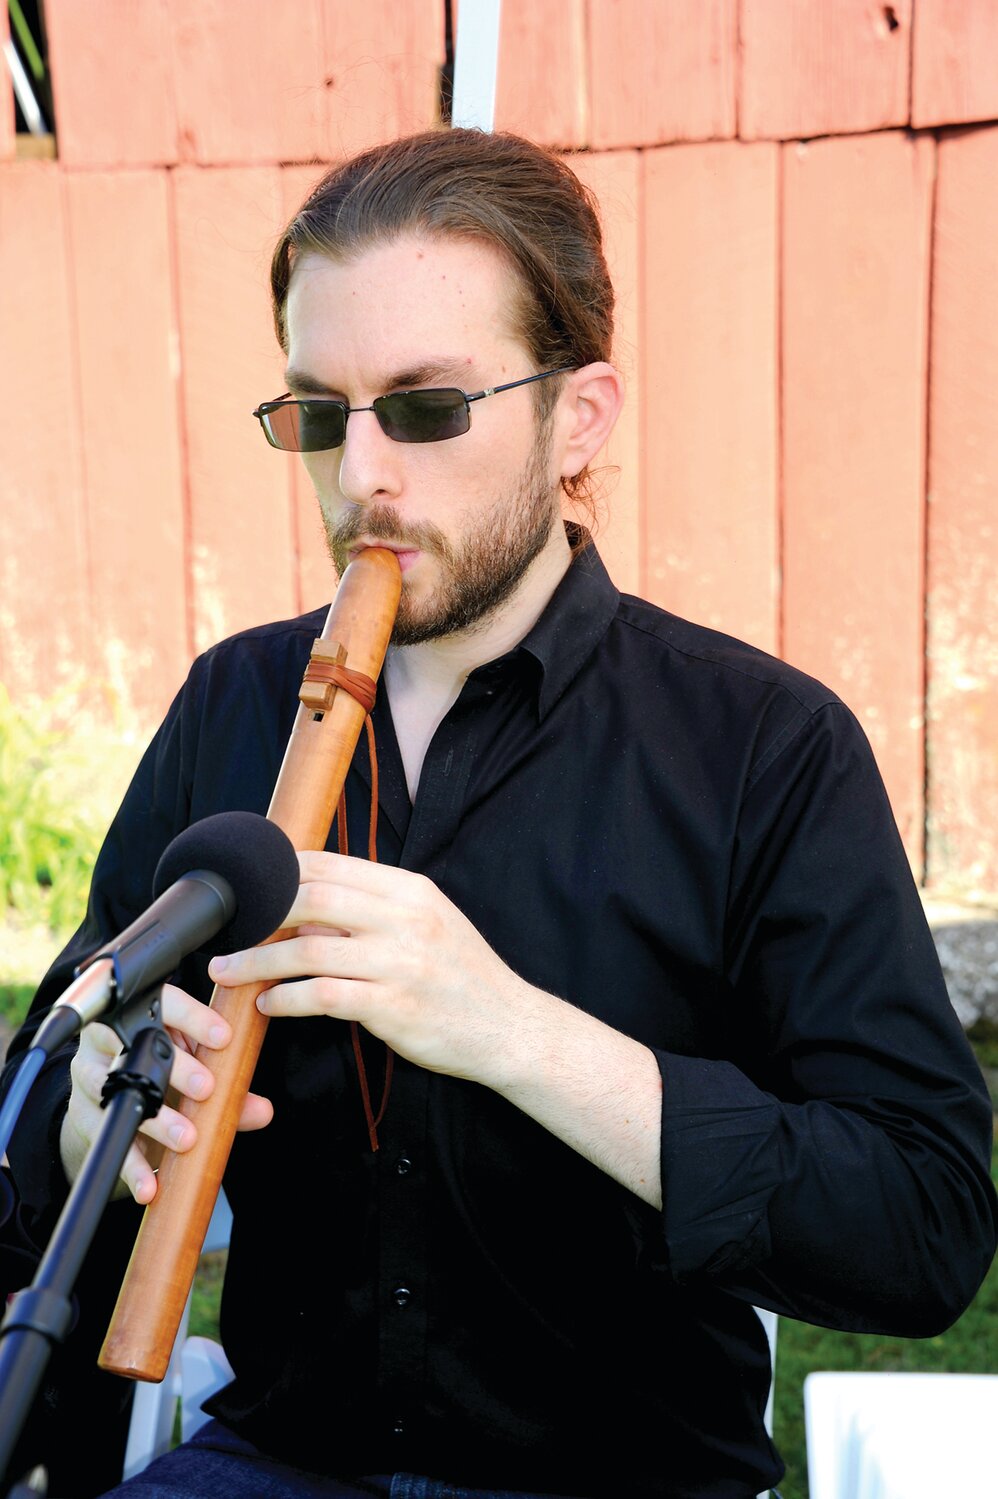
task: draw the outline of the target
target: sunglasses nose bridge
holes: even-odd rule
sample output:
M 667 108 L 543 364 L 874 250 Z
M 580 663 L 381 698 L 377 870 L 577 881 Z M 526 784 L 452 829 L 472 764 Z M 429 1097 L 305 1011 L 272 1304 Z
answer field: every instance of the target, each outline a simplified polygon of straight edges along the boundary
M 350 409 L 344 439 L 337 456 L 337 485 L 343 496 L 351 503 L 360 507 L 396 498 L 402 490 L 404 459 L 398 445 L 385 431 L 381 416 L 373 406 Z

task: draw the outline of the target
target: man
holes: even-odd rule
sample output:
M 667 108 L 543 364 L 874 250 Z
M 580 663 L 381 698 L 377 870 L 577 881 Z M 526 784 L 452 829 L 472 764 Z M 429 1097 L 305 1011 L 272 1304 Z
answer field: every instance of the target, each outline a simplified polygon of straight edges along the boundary
M 951 1007 L 881 783 L 856 721 L 827 689 L 755 650 L 617 594 L 584 535 L 561 524 L 561 487 L 577 494 L 621 407 L 621 381 L 611 362 L 612 296 L 589 198 L 563 163 L 517 138 L 455 131 L 402 140 L 331 171 L 293 221 L 275 253 L 272 283 L 289 393 L 258 413 L 272 443 L 304 450 L 337 567 L 375 543 L 398 553 L 404 596 L 374 715 L 382 776 L 377 865 L 322 850 L 305 853 L 291 939 L 221 961 L 188 960 L 164 997 L 164 1017 L 187 1045 L 224 1046 L 227 1029 L 203 1005 L 211 984 L 271 983 L 260 1004 L 273 1019 L 224 1183 L 235 1214 L 221 1329 L 237 1378 L 211 1402 L 207 1434 L 124 1489 L 139 1494 L 504 1494 L 749 1499 L 783 1471 L 763 1425 L 770 1357 L 755 1305 L 839 1327 L 926 1336 L 949 1324 L 971 1300 L 995 1249 L 988 1099 Z M 184 824 L 228 807 L 267 808 L 318 615 L 246 632 L 200 659 L 139 770 L 100 858 L 86 924 L 41 988 L 30 1029 L 81 957 L 145 906 L 159 852 Z M 24 1194 L 42 1206 L 66 1190 L 94 1135 L 114 1038 L 97 1025 L 85 1031 L 70 1075 L 55 1068 L 35 1112 L 52 1126 L 12 1152 Z M 359 1021 L 374 1093 L 393 1053 L 391 1088 L 371 1149 L 348 1022 Z M 144 1131 L 166 1149 L 190 1149 L 194 1125 L 168 1107 Z M 181 1047 L 172 1080 L 191 1099 L 211 1091 L 210 1072 Z M 366 823 L 367 761 L 361 750 L 347 786 L 348 823 Z M 123 1176 L 138 1203 L 155 1194 L 154 1172 L 137 1146 Z

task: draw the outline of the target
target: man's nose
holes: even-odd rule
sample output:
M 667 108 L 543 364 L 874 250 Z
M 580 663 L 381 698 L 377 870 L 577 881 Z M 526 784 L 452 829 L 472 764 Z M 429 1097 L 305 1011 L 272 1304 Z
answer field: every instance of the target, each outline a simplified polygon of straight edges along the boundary
M 339 486 L 343 496 L 353 504 L 361 505 L 398 496 L 401 487 L 403 467 L 401 445 L 388 438 L 381 429 L 374 411 L 351 411 L 347 420 L 345 437 L 340 459 Z

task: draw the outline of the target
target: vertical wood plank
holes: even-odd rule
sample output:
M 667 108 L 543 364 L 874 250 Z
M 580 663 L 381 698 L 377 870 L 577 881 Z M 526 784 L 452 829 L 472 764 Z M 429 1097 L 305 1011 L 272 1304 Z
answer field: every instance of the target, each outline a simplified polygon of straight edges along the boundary
M 338 0 L 320 0 L 327 118 L 324 156 L 331 160 L 347 157 L 372 144 L 432 127 L 439 120 L 439 80 L 444 58 L 444 0 L 367 0 L 361 5 L 345 6 Z
M 576 147 L 586 144 L 588 120 L 588 59 L 585 40 L 585 0 L 505 0 L 502 6 L 496 101 L 496 128 L 515 132 L 551 146 Z
M 716 143 L 646 152 L 643 361 L 647 597 L 671 610 L 774 651 L 777 645 L 777 485 L 777 147 Z
M 597 509 L 596 543 L 613 579 L 622 592 L 641 592 L 643 580 L 641 537 L 642 456 L 640 438 L 641 384 L 639 350 L 642 325 L 641 304 L 641 234 L 642 172 L 640 152 L 584 153 L 572 157 L 570 165 L 597 196 L 600 205 L 607 261 L 616 296 L 614 358 L 627 383 L 627 399 L 613 436 L 591 465 L 596 487 Z
M 72 173 L 65 180 L 72 260 L 71 270 L 79 333 L 78 369 L 93 597 L 90 631 L 97 659 L 117 698 L 144 721 L 156 722 L 181 683 L 188 661 L 184 515 L 179 426 L 175 308 L 172 301 L 166 171 Z
M 73 166 L 109 166 L 171 163 L 178 160 L 171 55 L 171 0 L 75 0 L 70 4 L 48 5 L 45 12 L 59 157 L 63 164 Z
M 594 149 L 733 137 L 736 126 L 736 63 L 738 40 L 736 0 L 660 0 L 652 6 L 627 0 L 591 0 L 588 7 L 591 102 L 590 143 Z
M 318 0 L 296 0 L 293 6 L 266 0 L 241 0 L 237 7 L 225 0 L 172 0 L 175 60 L 175 81 L 181 158 L 186 161 L 229 164 L 302 160 L 321 154 L 324 143 L 325 96 L 323 50 Z
M 785 655 L 838 691 L 858 714 L 873 744 L 912 863 L 921 865 L 923 812 L 923 661 L 924 453 L 929 230 L 934 144 L 930 139 L 889 133 L 784 147 L 783 351 Z
M 918 0 L 914 16 L 911 123 L 918 127 L 994 119 L 998 114 L 998 7 L 990 0 L 962 0 L 958 6 L 950 0 Z
M 998 425 L 995 421 L 998 380 L 998 204 L 993 186 L 998 178 L 998 126 L 946 136 L 940 143 L 932 306 L 932 367 L 929 458 L 928 633 L 929 693 L 928 754 L 928 876 L 933 887 L 973 895 L 998 890 L 998 501 Z
M 318 502 L 310 479 L 300 458 L 290 454 L 287 460 L 290 472 L 298 574 L 299 607 L 303 612 L 329 603 L 335 587 L 336 573 L 327 549 Z M 282 170 L 283 211 L 285 222 L 291 218 L 322 175 L 322 169 L 314 167 L 289 167 Z
M 788 4 L 786 0 L 742 0 L 740 18 L 741 65 L 738 132 L 743 139 L 788 138 L 873 130 L 907 123 L 909 115 L 909 65 L 913 0 L 896 0 L 890 7 L 866 0 L 835 0 L 835 4 Z
M 0 662 L 0 677 L 15 695 L 47 697 L 59 687 L 90 672 L 88 560 L 83 530 L 84 500 L 74 347 L 75 343 L 59 173 L 54 164 L 28 163 L 0 166 L 0 325 L 3 329 L 4 357 L 0 361 Z
M 16 144 L 16 123 L 13 91 L 8 69 L 4 64 L 0 69 L 0 163 L 14 159 Z M 8 8 L 4 6 L 0 12 L 0 50 L 9 40 Z
M 198 651 L 240 628 L 293 614 L 298 604 L 288 464 L 262 442 L 251 413 L 261 400 L 280 394 L 282 362 L 273 334 L 268 301 L 267 266 L 282 214 L 279 171 L 275 168 L 204 169 L 181 166 L 174 175 L 182 366 L 189 477 L 194 646 Z

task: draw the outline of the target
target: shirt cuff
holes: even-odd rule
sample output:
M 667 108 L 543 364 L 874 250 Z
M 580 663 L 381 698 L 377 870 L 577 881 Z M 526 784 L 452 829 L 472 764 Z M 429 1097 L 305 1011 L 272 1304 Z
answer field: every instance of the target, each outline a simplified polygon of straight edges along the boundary
M 780 1141 L 783 1111 L 777 1099 L 756 1087 L 747 1076 L 730 1063 L 656 1052 L 663 1081 L 661 1161 L 663 1205 L 662 1220 L 666 1265 L 677 1282 L 699 1273 L 714 1277 L 767 1258 L 771 1250 L 767 1208 L 782 1178 Z

